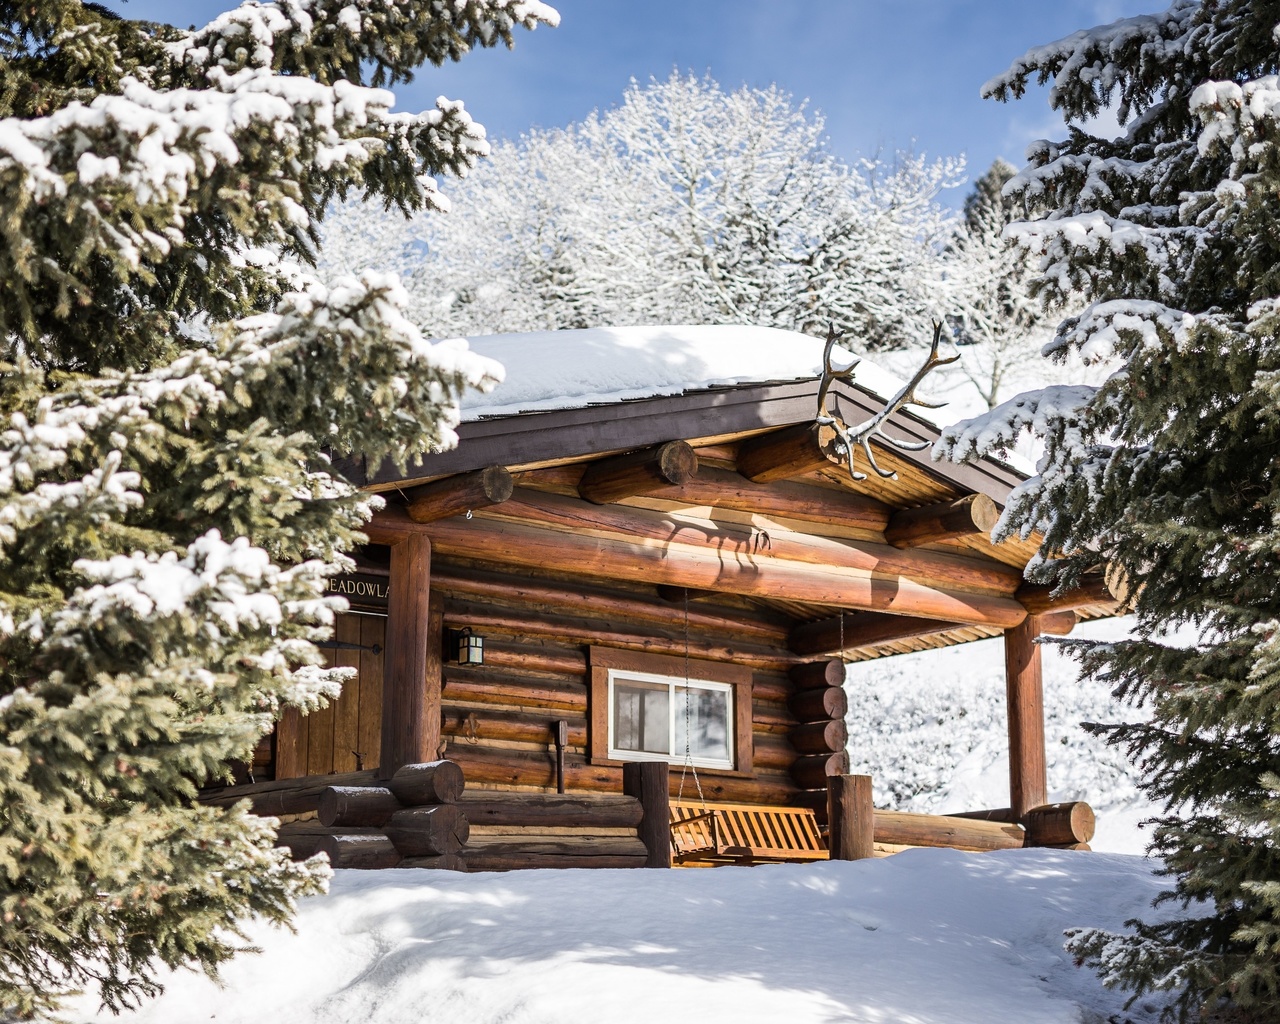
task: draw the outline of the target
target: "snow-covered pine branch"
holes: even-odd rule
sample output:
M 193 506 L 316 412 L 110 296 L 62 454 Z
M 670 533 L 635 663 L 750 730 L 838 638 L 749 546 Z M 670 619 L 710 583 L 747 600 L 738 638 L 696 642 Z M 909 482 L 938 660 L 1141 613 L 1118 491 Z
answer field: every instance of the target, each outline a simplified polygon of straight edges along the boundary
M 240 925 L 249 915 L 286 923 L 297 897 L 323 887 L 328 870 L 320 860 L 297 864 L 273 845 L 273 827 L 243 812 L 193 805 L 195 789 L 227 778 L 231 762 L 247 760 L 284 705 L 314 709 L 336 693 L 344 671 L 327 669 L 314 642 L 328 637 L 337 600 L 324 597 L 325 577 L 345 569 L 376 499 L 333 472 L 332 458 L 356 454 L 399 462 L 454 441 L 461 391 L 493 383 L 502 371 L 455 344 L 429 344 L 406 314 L 407 294 L 392 277 L 367 272 L 320 283 L 302 268 L 317 250 L 316 221 L 332 197 L 355 191 L 405 209 L 443 208 L 431 175 L 468 169 L 487 149 L 483 130 L 452 100 L 420 114 L 392 113 L 393 95 L 363 81 L 406 81 L 419 61 L 452 59 L 474 45 L 510 44 L 515 27 L 555 22 L 555 11 L 532 0 L 467 0 L 461 3 L 301 0 L 247 5 L 194 33 L 118 20 L 79 2 L 36 0 L 2 13 L 7 85 L 0 93 L 0 270 L 6 283 L 0 301 L 0 1018 L 52 1012 L 68 990 L 90 986 L 114 1009 L 154 992 L 160 966 L 215 968 L 236 952 Z
M 997 99 L 1021 95 L 1031 80 L 1052 81 L 1049 100 L 1068 122 L 1065 139 L 1037 143 L 1006 193 L 1022 200 L 1029 219 L 1009 232 L 1036 261 L 1040 289 L 1083 310 L 1063 323 L 1045 351 L 1054 359 L 1112 360 L 1113 373 L 1101 387 L 1027 394 L 947 433 L 946 450 L 958 458 L 1003 445 L 1024 426 L 1040 431 L 1045 443 L 1037 474 L 1009 501 L 1000 530 L 1043 531 L 1041 580 L 1067 585 L 1082 573 L 1099 569 L 1126 582 L 1137 617 L 1137 637 L 1102 645 L 1072 644 L 1086 672 L 1112 683 L 1115 693 L 1151 713 L 1124 725 L 1091 727 L 1138 763 L 1146 796 L 1167 809 L 1154 828 L 1151 852 L 1163 858 L 1171 880 L 1167 896 L 1189 912 L 1177 921 L 1146 920 L 1124 935 L 1086 928 L 1070 932 L 1069 949 L 1106 979 L 1136 993 L 1173 988 L 1183 1017 L 1232 1003 L 1239 1020 L 1271 1020 L 1280 1012 L 1280 903 L 1275 898 L 1279 810 L 1275 798 L 1280 668 L 1274 653 L 1275 622 L 1280 621 L 1279 419 L 1276 402 L 1280 357 L 1280 228 L 1277 224 L 1280 17 L 1272 7 L 1239 0 L 1175 0 L 1165 13 L 1122 19 L 1033 50 L 984 88 Z M 1119 139 L 1096 139 L 1078 126 L 1110 105 L 1126 130 Z M 1195 629 L 1196 644 L 1175 644 L 1165 637 L 1183 625 Z

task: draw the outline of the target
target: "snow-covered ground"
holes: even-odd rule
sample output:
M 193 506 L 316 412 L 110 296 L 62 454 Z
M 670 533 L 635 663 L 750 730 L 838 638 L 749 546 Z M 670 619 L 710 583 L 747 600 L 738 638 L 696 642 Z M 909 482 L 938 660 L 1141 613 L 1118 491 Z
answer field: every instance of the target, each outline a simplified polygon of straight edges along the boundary
M 1150 903 L 1163 886 L 1149 862 L 1134 855 L 1026 850 L 971 855 L 948 850 L 912 850 L 883 860 L 688 871 L 542 871 L 473 875 L 419 871 L 337 872 L 329 895 L 302 903 L 295 935 L 258 925 L 250 937 L 264 952 L 242 956 L 224 970 L 222 987 L 186 971 L 166 980 L 167 993 L 138 1012 L 114 1019 L 85 998 L 69 1016 L 75 1022 L 119 1020 L 139 1024 L 366 1024 L 549 1024 L 560 1021 L 839 1024 L 966 1024 L 1017 1019 L 1025 1024 L 1103 1024 L 1108 1021 L 1155 1022 L 1161 1004 L 1147 999 L 1124 1011 L 1125 994 L 1104 989 L 1091 971 L 1075 967 L 1062 948 L 1064 929 L 1085 925 L 1120 929 L 1129 917 L 1156 918 Z M 927 812 L 1008 804 L 1001 645 L 995 641 L 853 665 L 849 674 L 854 768 L 874 774 L 879 803 Z M 1051 797 L 1089 799 L 1100 816 L 1095 849 L 1139 852 L 1144 844 L 1135 822 L 1148 814 L 1123 759 L 1084 734 L 1077 723 L 1127 715 L 1099 684 L 1078 680 L 1075 664 L 1051 648 L 1044 652 Z M 1079 635 L 1118 637 L 1129 625 L 1122 620 L 1079 627 Z
M 1009 806 L 1008 746 L 1002 641 L 997 639 L 850 665 L 848 673 L 850 752 L 853 772 L 873 775 L 876 805 L 903 810 L 937 813 Z M 1136 712 L 1114 701 L 1106 685 L 1079 677 L 1077 664 L 1050 643 L 1043 647 L 1046 738 L 1050 800 L 1084 799 L 1098 815 L 1098 832 L 1091 845 L 1100 851 L 1142 854 L 1148 841 L 1138 823 L 1158 811 L 1136 790 L 1136 774 L 1121 752 L 1084 733 L 1080 723 L 1124 721 Z M 1125 635 L 1131 623 L 1125 618 L 1078 625 L 1071 636 L 1112 640 Z
M 1160 885 L 1144 860 L 1129 856 L 1026 850 L 971 855 L 947 850 L 915 850 L 882 860 L 691 871 L 534 871 L 481 875 L 418 871 L 338 872 L 329 895 L 302 904 L 296 936 L 261 926 L 252 934 L 264 953 L 241 957 L 225 969 L 223 988 L 189 972 L 172 977 L 163 996 L 123 1022 L 243 1024 L 547 1024 L 564 1021 L 599 1021 L 613 1024 L 698 1021 L 704 1024 L 961 1024 L 1013 1020 L 1029 1024 L 1099 1024 L 1108 1020 L 1155 1021 L 1157 1005 L 1147 1001 L 1122 1014 L 1123 994 L 1105 990 L 1089 970 L 1076 968 L 1062 948 L 1063 929 L 1084 925 L 1119 927 L 1134 914 L 1147 914 Z M 80 1010 L 71 1020 L 111 1020 Z

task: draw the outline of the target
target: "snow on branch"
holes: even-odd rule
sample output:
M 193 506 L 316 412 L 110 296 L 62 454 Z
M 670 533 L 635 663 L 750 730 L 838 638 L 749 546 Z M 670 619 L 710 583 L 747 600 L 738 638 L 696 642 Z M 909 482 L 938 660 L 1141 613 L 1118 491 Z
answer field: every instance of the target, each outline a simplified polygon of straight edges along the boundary
M 324 81 L 361 81 L 365 68 L 371 68 L 374 85 L 410 80 L 413 69 L 428 62 L 437 65 L 462 58 L 473 46 L 512 45 L 514 28 L 535 29 L 538 24 L 559 25 L 559 12 L 540 0 L 468 0 L 443 4 L 434 0 L 280 0 L 274 3 L 246 3 L 213 19 L 210 23 L 166 46 L 173 58 L 198 71 L 216 66 L 233 71 L 246 67 L 273 69 L 292 75 L 312 76 Z
M 944 429 L 933 451 L 933 459 L 961 462 L 1011 448 L 1027 429 L 1043 436 L 1054 425 L 1066 421 L 1076 421 L 1092 400 L 1099 388 L 1086 385 L 1055 385 L 1041 390 L 1024 393 L 1002 404 L 985 414 L 962 421 Z
M 982 85 L 981 96 L 1003 100 L 1022 96 L 1033 78 L 1043 85 L 1051 79 L 1055 82 L 1049 93 L 1049 104 L 1074 116 L 1091 117 L 1107 106 L 1116 88 L 1121 89 L 1120 122 L 1125 123 L 1132 111 L 1141 111 L 1153 97 L 1151 82 L 1160 80 L 1159 69 L 1180 57 L 1195 44 L 1198 26 L 1195 19 L 1202 7 L 1201 0 L 1174 0 L 1165 12 L 1120 19 L 1104 26 L 1076 32 L 1052 43 L 1032 48 L 1001 74 Z
M 1164 339 L 1170 339 L 1176 347 L 1183 346 L 1199 319 L 1188 313 L 1174 309 L 1157 302 L 1125 299 L 1093 303 L 1081 314 L 1068 318 L 1061 323 L 1053 340 L 1044 347 L 1044 355 L 1052 357 L 1075 351 L 1086 364 L 1105 362 L 1126 349 L 1126 340 L 1130 349 L 1135 347 L 1152 348 L 1161 345 Z

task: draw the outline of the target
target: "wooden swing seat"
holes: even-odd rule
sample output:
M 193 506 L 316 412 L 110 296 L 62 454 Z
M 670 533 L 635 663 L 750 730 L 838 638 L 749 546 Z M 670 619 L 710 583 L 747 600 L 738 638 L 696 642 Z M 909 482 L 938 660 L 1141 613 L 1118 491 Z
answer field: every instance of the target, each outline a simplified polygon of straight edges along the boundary
M 819 831 L 814 813 L 809 808 L 773 807 L 740 804 L 687 802 L 672 800 L 670 804 L 670 825 L 673 860 L 677 863 L 728 863 L 747 864 L 771 862 L 803 862 L 829 859 L 828 851 Z

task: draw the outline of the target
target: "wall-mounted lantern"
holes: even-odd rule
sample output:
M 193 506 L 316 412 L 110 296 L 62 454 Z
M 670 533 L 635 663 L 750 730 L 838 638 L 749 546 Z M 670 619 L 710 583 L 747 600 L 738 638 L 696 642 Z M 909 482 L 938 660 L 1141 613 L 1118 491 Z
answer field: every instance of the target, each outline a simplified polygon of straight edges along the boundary
M 451 658 L 460 665 L 482 665 L 484 660 L 484 638 L 473 633 L 470 628 L 450 631 Z

